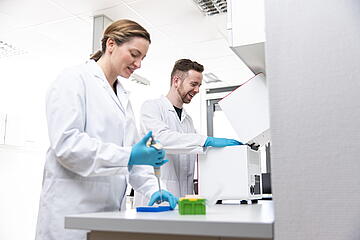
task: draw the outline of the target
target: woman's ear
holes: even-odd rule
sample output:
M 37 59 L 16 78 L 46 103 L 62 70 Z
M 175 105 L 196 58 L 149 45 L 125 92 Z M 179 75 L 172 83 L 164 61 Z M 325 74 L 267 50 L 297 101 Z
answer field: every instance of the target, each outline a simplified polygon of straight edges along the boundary
M 116 46 L 116 44 L 114 40 L 110 38 L 108 38 L 106 42 L 106 48 L 111 54 L 112 52 L 113 51 L 115 46 Z

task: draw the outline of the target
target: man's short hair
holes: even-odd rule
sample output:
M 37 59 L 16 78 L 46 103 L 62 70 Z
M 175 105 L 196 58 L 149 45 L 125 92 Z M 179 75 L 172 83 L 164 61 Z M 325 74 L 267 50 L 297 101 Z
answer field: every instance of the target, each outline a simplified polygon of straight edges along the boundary
M 183 79 L 187 76 L 188 71 L 193 70 L 201 73 L 205 70 L 204 69 L 203 65 L 200 64 L 195 61 L 193 61 L 189 59 L 181 59 L 176 61 L 172 71 L 171 74 L 171 82 L 170 87 L 172 84 L 173 76 L 178 75 Z

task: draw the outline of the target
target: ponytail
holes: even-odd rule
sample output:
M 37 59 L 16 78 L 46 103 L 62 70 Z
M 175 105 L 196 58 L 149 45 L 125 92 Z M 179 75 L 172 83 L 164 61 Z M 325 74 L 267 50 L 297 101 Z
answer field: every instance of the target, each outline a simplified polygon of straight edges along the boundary
M 99 59 L 100 59 L 103 54 L 104 53 L 100 50 L 98 50 L 98 51 L 91 55 L 90 58 L 90 59 L 95 60 L 96 63 Z

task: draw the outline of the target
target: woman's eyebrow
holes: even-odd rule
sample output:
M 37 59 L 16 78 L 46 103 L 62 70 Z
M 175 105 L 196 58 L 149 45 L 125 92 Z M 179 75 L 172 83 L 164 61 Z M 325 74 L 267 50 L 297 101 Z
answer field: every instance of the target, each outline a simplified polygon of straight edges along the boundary
M 136 48 L 133 48 L 129 50 L 131 51 L 135 51 L 140 54 L 141 54 L 141 51 Z

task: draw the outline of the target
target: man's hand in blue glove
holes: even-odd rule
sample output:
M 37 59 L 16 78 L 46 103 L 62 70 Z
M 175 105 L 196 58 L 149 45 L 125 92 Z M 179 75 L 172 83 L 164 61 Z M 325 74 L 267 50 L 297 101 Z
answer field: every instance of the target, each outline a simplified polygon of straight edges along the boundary
M 207 137 L 206 141 L 204 145 L 204 147 L 210 147 L 208 146 L 217 147 L 222 147 L 238 145 L 242 145 L 244 144 L 236 140 L 232 139 L 223 138 Z
M 161 191 L 162 192 L 158 191 L 152 194 L 151 198 L 148 204 L 148 206 L 151 206 L 156 202 L 161 200 L 169 202 L 171 209 L 173 209 L 176 207 L 178 200 L 178 198 L 176 197 L 171 193 L 165 190 L 161 190 Z
M 165 151 L 161 149 L 157 149 L 153 147 L 148 147 L 146 144 L 149 138 L 152 137 L 152 131 L 149 131 L 147 135 L 132 147 L 132 150 L 130 155 L 130 159 L 128 165 L 150 165 L 155 167 L 159 167 L 168 162 L 168 160 L 164 160 L 165 155 Z

